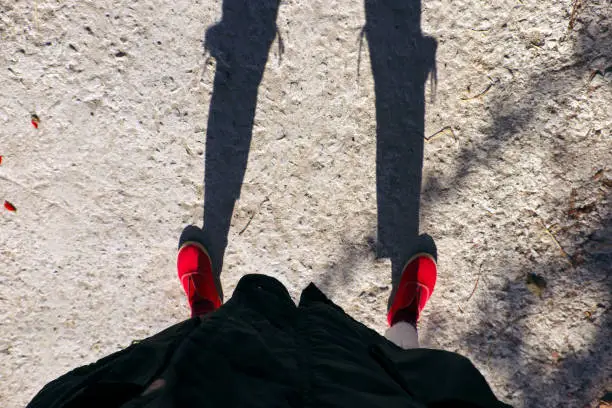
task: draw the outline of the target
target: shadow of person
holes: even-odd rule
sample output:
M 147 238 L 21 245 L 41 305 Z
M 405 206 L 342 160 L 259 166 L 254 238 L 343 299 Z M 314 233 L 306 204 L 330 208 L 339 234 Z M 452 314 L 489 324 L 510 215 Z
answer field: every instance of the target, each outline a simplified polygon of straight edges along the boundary
M 204 47 L 216 61 L 216 69 L 213 92 L 210 105 L 206 141 L 205 168 L 205 190 L 203 240 L 208 249 L 213 261 L 213 267 L 218 279 L 221 272 L 230 224 L 235 203 L 239 196 L 246 168 L 256 107 L 258 87 L 261 81 L 271 45 L 277 33 L 276 19 L 278 12 L 279 0 L 223 0 L 222 21 L 206 30 Z
M 419 238 L 419 207 L 423 160 L 425 100 L 425 83 L 430 72 L 435 77 L 435 55 L 437 44 L 433 38 L 423 36 L 420 26 L 421 10 L 420 0 L 365 0 L 366 24 L 364 30 L 368 44 L 375 87 L 377 136 L 376 172 L 378 216 L 377 245 L 377 257 L 390 257 L 392 264 L 392 297 L 401 276 L 402 269 L 409 256 L 420 250 L 433 251 L 419 246 L 433 244 L 433 240 Z

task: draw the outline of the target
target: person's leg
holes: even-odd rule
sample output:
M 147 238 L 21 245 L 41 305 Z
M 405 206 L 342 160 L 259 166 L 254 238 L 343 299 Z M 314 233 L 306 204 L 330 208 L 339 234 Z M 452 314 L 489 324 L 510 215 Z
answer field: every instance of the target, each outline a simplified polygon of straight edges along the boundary
M 405 322 L 398 322 L 389 328 L 385 333 L 385 337 L 399 347 L 406 349 L 417 348 L 419 347 L 418 334 L 417 330 L 415 326 L 409 323 Z
M 417 322 L 421 312 L 434 289 L 437 275 L 436 262 L 432 255 L 425 253 L 419 253 L 409 260 L 403 270 L 401 280 L 387 316 L 390 327 L 385 334 L 386 338 L 398 346 L 406 349 L 419 347 L 417 328 Z

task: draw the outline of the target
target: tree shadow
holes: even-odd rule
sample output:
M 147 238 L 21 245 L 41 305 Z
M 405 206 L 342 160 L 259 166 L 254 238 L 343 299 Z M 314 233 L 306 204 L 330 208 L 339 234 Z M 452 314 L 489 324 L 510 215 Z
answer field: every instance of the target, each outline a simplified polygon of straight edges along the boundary
M 608 218 L 603 220 L 599 228 L 588 234 L 581 246 L 573 250 L 585 253 L 580 265 L 574 268 L 563 262 L 546 265 L 538 265 L 536 271 L 548 281 L 545 298 L 541 299 L 528 291 L 524 276 L 508 280 L 500 289 L 489 288 L 487 295 L 478 302 L 478 309 L 482 314 L 473 321 L 474 329 L 461 340 L 462 347 L 472 349 L 476 363 L 498 371 L 505 370 L 512 380 L 509 385 L 508 402 L 517 403 L 517 394 L 523 407 L 585 406 L 609 385 L 612 369 L 609 363 L 612 346 L 609 340 L 612 335 L 612 315 L 609 311 L 610 305 L 612 252 L 609 247 L 612 239 L 612 219 L 608 212 Z M 534 338 L 532 334 L 533 325 L 563 325 L 572 322 L 566 332 L 566 338 Z M 580 296 L 585 293 L 594 293 L 607 298 L 606 302 L 590 305 Z M 595 331 L 594 336 L 571 329 L 572 327 L 589 328 Z M 586 343 L 587 347 L 576 349 L 571 345 L 577 341 Z M 558 312 L 555 316 L 541 317 L 544 313 L 550 313 L 552 307 Z M 569 344 L 568 350 L 556 350 L 558 344 Z M 533 266 L 524 262 L 525 271 L 532 270 Z
M 232 215 L 236 201 L 239 197 L 246 169 L 256 107 L 258 88 L 262 78 L 271 45 L 277 33 L 276 21 L 280 0 L 224 0 L 222 8 L 222 20 L 207 30 L 204 43 L 205 50 L 216 60 L 216 67 L 213 92 L 210 104 L 206 140 L 205 169 L 204 235 L 203 240 L 209 250 L 213 263 L 213 267 L 218 279 L 221 273 Z
M 538 117 L 539 109 L 547 109 L 545 102 L 558 100 L 569 93 L 568 89 L 584 82 L 585 73 L 592 69 L 591 64 L 600 58 L 608 61 L 601 64 L 612 68 L 612 60 L 608 50 L 612 49 L 612 31 L 609 27 L 604 28 L 612 15 L 606 5 L 601 2 L 600 10 L 589 13 L 589 9 L 583 11 L 578 19 L 583 21 L 583 26 L 575 40 L 573 62 L 551 70 L 535 72 L 528 80 L 530 84 L 528 92 L 517 92 L 513 83 L 502 88 L 501 94 L 492 105 L 484 107 L 491 116 L 492 125 L 486 131 L 488 136 L 480 142 L 473 145 L 465 145 L 460 151 L 456 160 L 457 169 L 451 177 L 445 178 L 444 183 L 434 176 L 425 181 L 424 191 L 428 193 L 423 202 L 433 202 L 438 199 L 439 188 L 441 184 L 452 186 L 455 193 L 463 186 L 465 178 L 475 166 L 488 166 L 501 160 L 504 148 L 514 142 L 519 142 L 517 134 Z M 561 134 L 560 139 L 551 141 L 551 149 L 557 149 L 553 159 L 563 158 L 565 144 Z M 602 29 L 598 34 L 591 33 L 586 27 L 591 24 L 601 25 Z M 597 1 L 583 3 L 593 7 Z M 563 166 L 563 159 L 559 159 L 556 164 Z M 475 153 L 479 151 L 485 153 L 479 157 Z M 603 71 L 607 67 L 599 67 Z
M 424 36 L 421 30 L 421 0 L 365 0 L 366 24 L 363 31 L 368 44 L 374 81 L 376 104 L 376 181 L 378 214 L 377 237 L 377 256 L 392 259 L 392 288 L 391 299 L 401 276 L 402 269 L 408 257 L 417 251 L 419 243 L 419 211 L 424 141 L 425 83 L 430 73 L 435 74 L 435 55 L 437 43 L 433 38 Z
M 612 250 L 612 214 L 609 206 L 610 186 L 591 180 L 584 180 L 585 185 L 592 184 L 584 194 L 603 194 L 587 215 L 571 215 L 567 210 L 568 202 L 555 203 L 554 222 L 566 225 L 555 234 L 564 249 L 556 262 L 546 264 L 519 254 L 507 267 L 505 283 L 499 287 L 490 287 L 478 303 L 477 313 L 471 324 L 473 330 L 460 340 L 462 349 L 470 349 L 475 362 L 497 371 L 505 371 L 511 380 L 508 402 L 521 404 L 526 407 L 586 406 L 598 392 L 603 392 L 612 375 L 611 357 L 612 317 L 610 310 L 612 299 Z M 574 61 L 559 68 L 533 74 L 529 80 L 531 85 L 525 93 L 519 93 L 511 83 L 492 105 L 492 124 L 482 142 L 462 148 L 457 159 L 457 171 L 449 177 L 428 179 L 424 191 L 424 204 L 434 202 L 443 195 L 446 200 L 454 198 L 466 184 L 466 178 L 476 166 L 496 168 L 501 163 L 504 149 L 512 147 L 512 143 L 529 143 L 518 138 L 537 117 L 539 109 L 547 109 L 546 102 L 567 97 L 571 90 L 583 90 L 585 76 L 589 76 L 593 61 L 604 57 L 603 72 L 612 63 L 607 52 L 612 46 L 612 32 L 609 28 L 598 31 L 586 28 L 593 21 L 584 21 L 583 28 L 578 34 L 574 51 Z M 563 134 L 550 133 L 549 170 L 562 178 L 572 157 L 568 152 L 569 142 Z M 534 271 L 548 280 L 545 299 L 539 299 L 528 291 L 524 276 L 508 276 L 507 270 Z M 570 339 L 535 338 L 532 329 L 536 324 L 567 325 L 565 332 Z M 579 19 L 596 20 L 604 27 L 606 20 L 601 13 L 588 14 L 586 9 Z M 526 215 L 525 225 L 540 225 L 536 215 Z M 596 305 L 586 305 L 584 301 L 593 298 L 606 299 Z M 552 352 L 558 344 L 565 345 L 568 351 Z M 576 331 L 576 327 L 589 329 L 589 335 Z M 582 347 L 573 349 L 571 345 L 581 340 Z M 453 186 L 441 193 L 440 186 Z M 588 6 L 595 7 L 597 2 L 591 2 Z M 602 11 L 607 7 L 601 2 Z
M 354 272 L 359 263 L 375 256 L 376 250 L 376 242 L 373 235 L 367 235 L 363 241 L 352 241 L 344 238 L 341 242 L 341 251 L 336 260 L 331 262 L 323 273 L 321 278 L 316 282 L 316 286 L 330 298 L 332 298 L 338 289 L 344 289 L 354 280 L 355 276 Z

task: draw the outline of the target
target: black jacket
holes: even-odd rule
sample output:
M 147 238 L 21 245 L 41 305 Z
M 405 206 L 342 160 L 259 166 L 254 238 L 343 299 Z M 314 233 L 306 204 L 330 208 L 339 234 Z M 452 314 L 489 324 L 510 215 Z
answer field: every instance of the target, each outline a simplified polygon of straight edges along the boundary
M 240 281 L 231 299 L 216 312 L 201 318 L 192 318 L 92 364 L 75 369 L 45 386 L 28 405 L 32 408 L 115 407 L 314 407 L 382 407 L 386 408 L 447 407 L 509 407 L 496 399 L 484 378 L 468 359 L 454 353 L 427 349 L 402 350 L 381 336 L 350 317 L 330 301 L 312 283 L 303 291 L 299 306 L 295 306 L 285 288 L 277 280 L 261 275 L 247 275 Z M 166 384 L 161 388 L 142 397 L 143 391 L 156 379 L 163 379 Z

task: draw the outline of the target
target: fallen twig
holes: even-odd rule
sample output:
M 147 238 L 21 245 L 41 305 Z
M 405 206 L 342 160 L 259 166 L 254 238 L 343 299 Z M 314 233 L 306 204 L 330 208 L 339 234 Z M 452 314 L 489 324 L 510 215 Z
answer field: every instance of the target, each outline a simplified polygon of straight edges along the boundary
M 357 81 L 359 81 L 360 77 L 361 56 L 363 44 L 363 40 L 365 36 L 365 26 L 360 30 L 359 37 L 358 60 L 357 61 Z
M 454 138 L 452 139 L 457 140 L 456 134 L 454 132 L 451 126 L 445 126 L 445 127 L 434 133 L 428 137 L 424 137 L 425 141 L 428 143 L 434 139 L 441 136 L 445 134 L 449 134 Z
M 574 263 L 572 257 L 566 252 L 558 241 L 555 236 L 551 231 L 549 227 L 547 227 L 542 219 L 535 211 L 531 210 L 527 210 L 527 212 L 536 217 L 538 221 L 541 225 L 543 229 L 557 247 L 563 256 L 567 259 L 570 266 L 574 267 Z
M 284 53 L 285 49 L 284 42 L 282 38 L 280 30 L 277 28 L 276 32 L 278 37 L 278 65 L 280 66 L 282 62 L 282 57 Z
M 479 93 L 475 95 L 470 97 L 466 96 L 465 97 L 461 97 L 461 100 L 470 100 L 478 98 L 486 94 L 492 87 L 495 83 L 496 82 L 492 81 L 485 87 L 485 89 Z
M 599 180 L 604 174 L 604 168 L 600 169 L 592 176 L 592 180 Z
M 257 210 L 253 212 L 253 213 L 246 224 L 243 228 L 238 234 L 238 235 L 242 235 L 246 230 L 247 229 L 254 218 L 260 211 L 262 206 L 265 202 L 269 201 L 269 196 L 267 196 L 259 205 Z
M 569 23 L 568 24 L 568 28 L 569 30 L 573 29 L 578 16 L 583 4 L 583 0 L 574 0 L 572 6 Z
M 474 286 L 472 291 L 468 297 L 464 302 L 465 303 L 467 303 L 471 298 L 474 294 L 477 288 L 482 272 L 482 263 L 479 268 L 479 272 L 476 279 Z
M 569 200 L 569 205 L 568 216 L 571 217 L 575 214 L 575 204 L 577 192 L 575 188 L 573 188 L 570 193 Z
M 478 286 L 479 281 L 482 274 L 482 263 L 479 268 L 479 271 L 473 288 L 469 296 L 465 299 L 463 303 L 465 304 L 471 299 L 475 292 Z M 463 309 L 459 306 L 459 310 L 463 313 Z
M 559 250 L 561 254 L 565 257 L 569 264 L 573 267 L 574 265 L 571 257 L 564 249 L 558 241 L 555 236 L 540 218 L 540 222 L 544 230 L 550 237 Z

